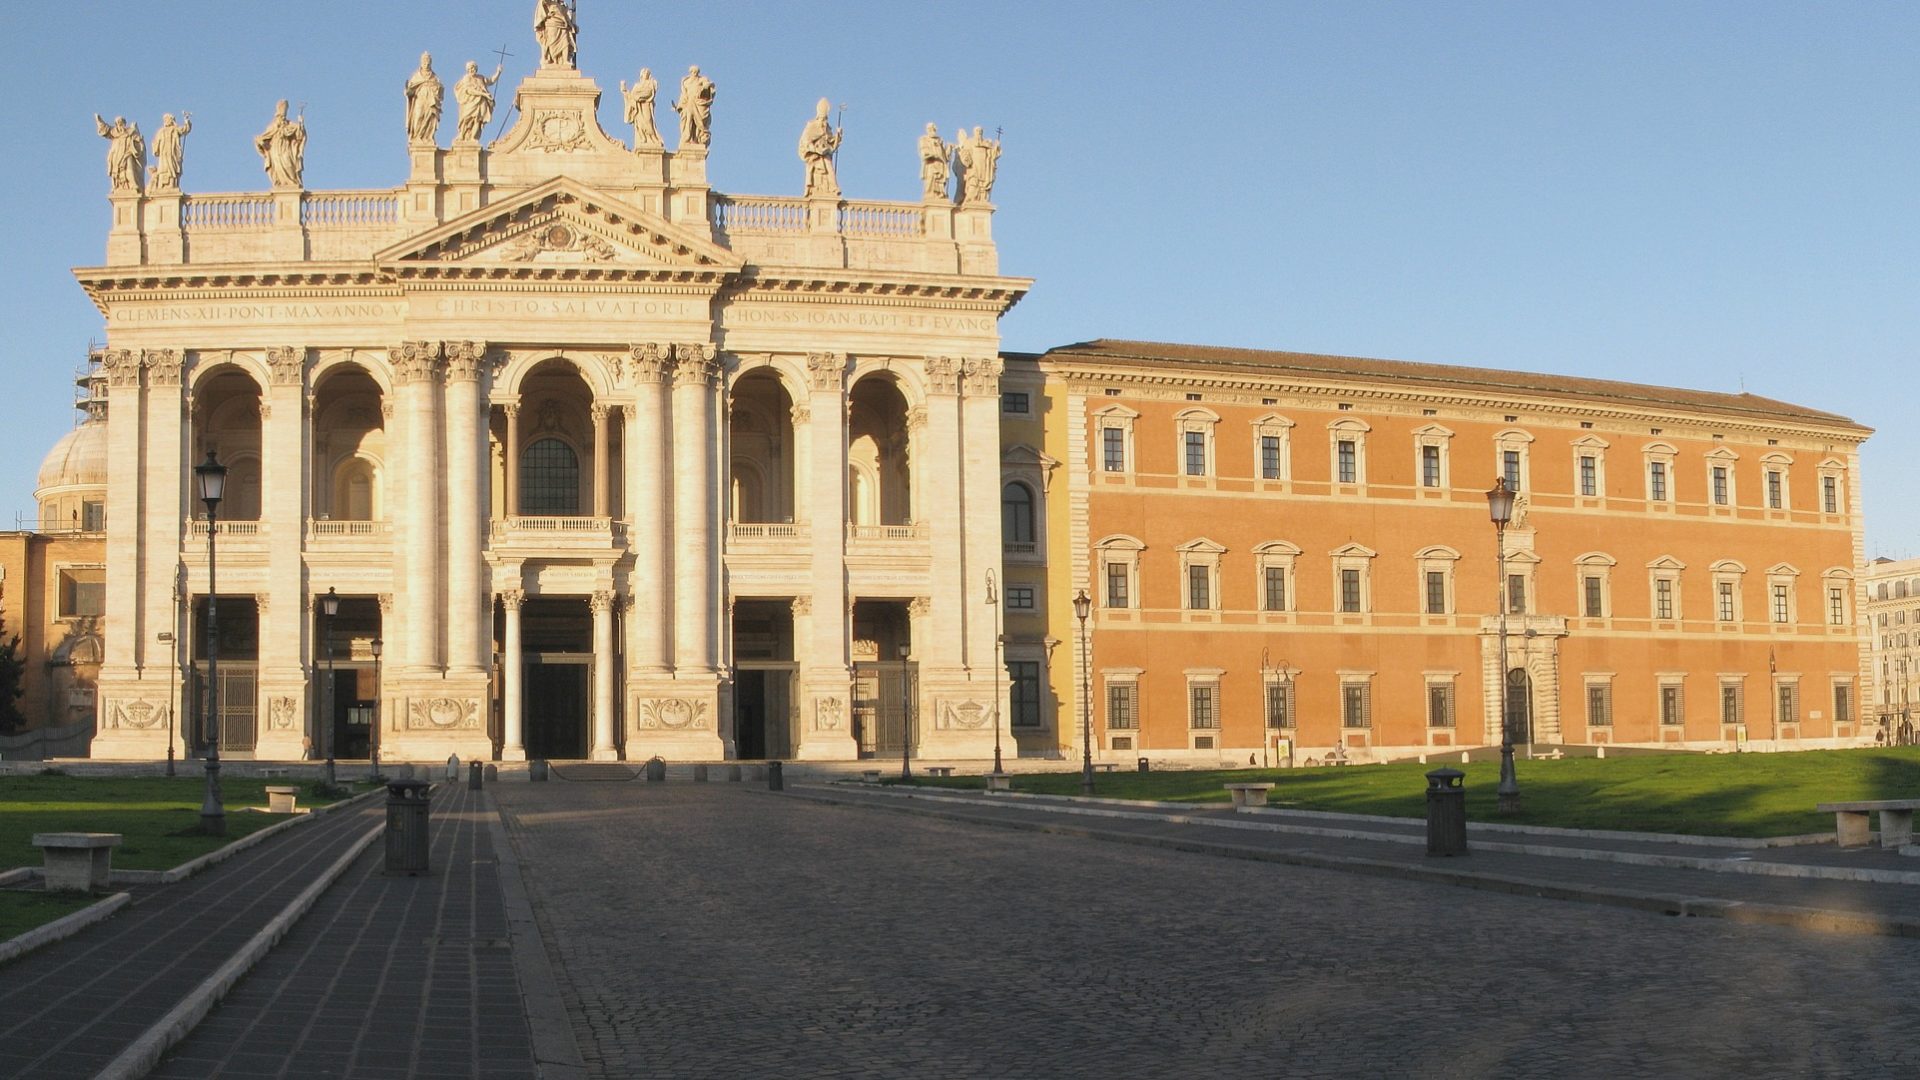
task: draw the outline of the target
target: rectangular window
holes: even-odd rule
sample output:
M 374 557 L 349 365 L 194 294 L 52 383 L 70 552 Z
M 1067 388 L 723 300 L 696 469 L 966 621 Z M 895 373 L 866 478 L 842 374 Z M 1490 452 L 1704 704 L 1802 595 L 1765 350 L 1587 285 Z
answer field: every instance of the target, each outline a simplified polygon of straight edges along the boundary
M 1508 608 L 1509 614 L 1523 614 L 1527 611 L 1526 598 L 1526 579 L 1524 575 L 1518 574 L 1509 574 L 1507 580 Z
M 1716 615 L 1718 620 L 1724 622 L 1733 622 L 1735 617 L 1734 588 L 1733 583 L 1728 581 L 1721 581 L 1716 583 Z
M 1218 685 L 1190 685 L 1190 727 L 1194 729 L 1213 729 L 1218 727 Z
M 1185 444 L 1185 474 L 1191 476 L 1206 476 L 1206 435 L 1202 432 L 1186 432 L 1184 436 Z
M 1011 709 L 1010 726 L 1016 728 L 1037 728 L 1041 726 L 1041 689 L 1040 662 L 1011 660 L 1007 664 L 1010 677 Z
M 1767 506 L 1772 509 L 1778 509 L 1782 508 L 1783 482 L 1782 474 L 1776 470 L 1768 470 L 1766 474 L 1767 500 Z
M 1121 428 L 1108 427 L 1102 429 L 1103 469 L 1108 472 L 1125 472 L 1125 433 Z
M 1585 497 L 1597 497 L 1597 458 L 1589 455 L 1584 455 L 1579 458 L 1579 476 L 1580 494 Z
M 1520 452 L 1516 450 L 1504 450 L 1502 454 L 1503 475 L 1506 481 L 1508 489 L 1512 491 L 1519 491 L 1521 486 L 1520 465 Z
M 1026 392 L 1003 391 L 1002 396 L 1002 409 L 1004 413 L 1022 415 L 1030 413 L 1030 395 Z
M 1655 615 L 1656 619 L 1669 620 L 1674 619 L 1673 590 L 1673 580 L 1666 578 L 1655 579 Z
M 1106 570 L 1106 608 L 1124 609 L 1129 606 L 1128 586 L 1129 582 L 1129 571 L 1126 563 L 1107 563 Z
M 1838 513 L 1837 477 L 1825 476 L 1822 480 L 1822 500 L 1824 512 L 1830 514 Z
M 1295 726 L 1293 703 L 1293 688 L 1289 683 L 1269 683 L 1266 687 L 1266 722 L 1268 727 L 1274 729 L 1289 729 Z
M 1348 683 L 1342 685 L 1342 723 L 1345 728 L 1369 728 L 1371 723 L 1370 710 L 1370 683 Z
M 1281 448 L 1279 436 L 1262 435 L 1260 442 L 1261 478 L 1268 480 L 1277 480 L 1281 478 Z
M 1265 567 L 1263 573 L 1264 595 L 1264 609 L 1268 611 L 1287 611 L 1286 570 L 1282 567 Z
M 1830 587 L 1828 591 L 1829 623 L 1837 626 L 1845 624 L 1845 596 L 1844 589 L 1839 587 Z
M 1356 443 L 1351 440 L 1338 440 L 1337 445 L 1337 482 L 1348 484 L 1357 483 L 1357 454 Z
M 84 568 L 59 571 L 59 618 L 65 619 L 104 616 L 105 568 Z
M 1777 686 L 1776 722 L 1780 724 L 1795 724 L 1799 723 L 1798 690 L 1797 683 L 1782 683 Z
M 1446 574 L 1442 571 L 1427 571 L 1425 574 L 1426 612 L 1430 614 L 1444 614 L 1446 610 Z
M 1712 471 L 1712 499 L 1714 504 L 1723 506 L 1728 504 L 1728 474 L 1725 466 L 1713 466 Z
M 1340 573 L 1341 593 L 1341 612 L 1361 612 L 1361 594 L 1360 571 L 1356 569 L 1342 569 Z
M 1587 724 L 1593 727 L 1606 727 L 1611 725 L 1611 688 L 1609 684 L 1598 683 L 1587 685 Z
M 1650 463 L 1649 470 L 1649 497 L 1652 501 L 1663 502 L 1667 500 L 1667 481 L 1666 466 L 1664 462 L 1655 461 Z
M 1441 485 L 1441 464 L 1440 447 L 1432 445 L 1421 446 L 1422 478 L 1423 487 L 1436 488 Z
M 1427 688 L 1428 708 L 1428 723 L 1430 727 L 1449 728 L 1454 727 L 1454 688 L 1447 684 L 1429 684 Z
M 1837 684 L 1833 686 L 1834 702 L 1833 711 L 1835 724 L 1851 723 L 1853 719 L 1853 687 L 1849 684 Z
M 1772 601 L 1772 622 L 1783 624 L 1789 622 L 1790 609 L 1790 596 L 1789 587 L 1784 584 L 1774 584 L 1771 589 Z
M 1603 582 L 1601 576 L 1585 576 L 1583 581 L 1584 595 L 1584 611 L 1587 618 L 1599 618 L 1603 616 Z
M 1721 723 L 1727 725 L 1736 725 L 1743 722 L 1744 707 L 1742 685 L 1738 683 L 1722 683 L 1721 688 Z
M 1007 589 L 1006 600 L 1006 606 L 1008 610 L 1031 610 L 1035 609 L 1036 591 L 1034 586 L 1026 585 L 1010 585 Z
M 1206 610 L 1211 608 L 1210 583 L 1209 567 L 1202 565 L 1190 565 L 1188 569 L 1188 608 L 1195 610 Z
M 1120 730 L 1132 730 L 1138 728 L 1137 699 L 1137 685 L 1132 683 L 1109 684 L 1107 723 L 1109 729 Z
M 1684 724 L 1684 714 L 1682 686 L 1669 684 L 1659 687 L 1661 723 L 1668 726 L 1679 726 Z
M 104 532 L 105 503 L 98 501 L 83 501 L 82 508 L 82 529 L 86 532 Z

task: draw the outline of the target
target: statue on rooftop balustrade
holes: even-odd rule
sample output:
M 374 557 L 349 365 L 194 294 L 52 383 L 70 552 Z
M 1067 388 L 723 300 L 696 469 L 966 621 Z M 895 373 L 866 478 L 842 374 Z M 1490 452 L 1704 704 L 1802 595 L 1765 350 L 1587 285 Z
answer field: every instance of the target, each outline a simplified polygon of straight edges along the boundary
M 948 162 L 950 149 L 940 136 L 934 123 L 927 123 L 924 135 L 919 139 L 918 148 L 922 164 L 921 169 L 925 199 L 947 199 L 950 174 Z
M 576 64 L 578 29 L 576 8 L 565 0 L 538 0 L 534 17 L 534 31 L 540 47 L 542 67 L 574 68 Z
M 710 145 L 710 126 L 712 105 L 716 92 L 714 84 L 703 76 L 698 65 L 692 65 L 680 84 L 679 97 L 671 106 L 680 114 L 680 147 Z
M 183 112 L 183 122 L 176 125 L 173 114 L 163 114 L 163 123 L 156 133 L 152 142 L 153 162 L 151 190 L 158 192 L 178 192 L 183 162 L 183 141 L 192 129 L 191 112 Z
M 256 151 L 263 157 L 263 167 L 274 188 L 300 188 L 303 182 L 303 163 L 306 134 L 303 115 L 292 119 L 287 118 L 288 102 L 284 98 L 277 103 L 273 119 L 268 126 L 255 140 Z
M 495 106 L 495 99 L 491 91 L 499 79 L 502 66 L 497 64 L 495 74 L 490 78 L 479 75 L 476 61 L 467 61 L 465 67 L 465 75 L 454 85 L 454 95 L 459 109 L 456 130 L 455 143 L 478 142 L 492 117 Z
M 834 128 L 829 119 L 831 105 L 827 98 L 822 98 L 817 102 L 815 118 L 805 125 L 798 142 L 798 153 L 806 168 L 804 194 L 809 197 L 820 196 L 837 197 L 840 193 L 835 172 L 835 158 L 842 139 L 842 132 Z
M 100 136 L 109 140 L 107 168 L 112 191 L 139 193 L 142 187 L 145 159 L 145 143 L 136 125 L 131 124 L 122 117 L 117 117 L 111 126 L 99 115 L 95 114 L 96 127 Z
M 648 68 L 642 68 L 636 82 L 630 89 L 624 81 L 619 83 L 625 104 L 625 120 L 634 126 L 634 149 L 639 150 L 642 146 L 657 147 L 663 145 L 655 123 L 655 102 L 658 85 Z
M 404 85 L 407 104 L 407 131 L 410 142 L 433 143 L 436 138 L 438 125 L 441 119 L 444 92 L 442 84 L 432 69 L 430 53 L 422 52 L 419 67 Z
M 955 140 L 955 160 L 961 173 L 962 204 L 983 203 L 989 201 L 997 170 L 997 160 L 1001 152 L 1001 140 L 997 137 L 990 140 L 985 138 L 981 127 L 976 125 L 970 136 L 963 128 Z

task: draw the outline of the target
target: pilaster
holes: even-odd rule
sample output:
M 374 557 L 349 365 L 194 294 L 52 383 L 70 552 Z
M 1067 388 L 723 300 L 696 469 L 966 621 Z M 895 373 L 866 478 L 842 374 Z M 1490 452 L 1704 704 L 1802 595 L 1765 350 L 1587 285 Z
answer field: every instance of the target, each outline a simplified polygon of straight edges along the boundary
M 165 755 L 166 690 L 164 681 L 168 673 L 164 667 L 156 671 L 161 682 L 143 682 L 141 664 L 152 634 L 158 629 L 143 626 L 142 597 L 141 471 L 144 417 L 141 355 L 133 350 L 109 349 L 102 356 L 108 387 L 107 439 L 109 448 L 107 500 L 107 566 L 132 568 L 132 573 L 109 573 L 107 579 L 105 651 L 96 693 L 98 726 L 90 753 L 96 758 L 145 759 Z M 114 196 L 117 216 L 123 200 L 133 196 Z
M 848 607 L 845 564 L 847 527 L 846 355 L 824 351 L 807 356 L 808 392 L 804 405 L 795 407 L 794 428 L 799 436 L 795 475 L 806 485 L 800 516 L 810 524 L 811 558 L 808 595 L 793 601 L 795 654 L 801 658 L 799 720 L 792 733 L 796 758 L 807 760 L 852 760 L 859 752 L 853 736 Z
M 404 678 L 438 673 L 441 669 L 440 570 L 441 535 L 437 491 L 441 476 L 436 404 L 443 365 L 441 345 L 437 342 L 415 341 L 396 346 L 391 352 L 398 391 L 402 447 L 405 454 L 405 504 L 395 545 L 404 551 L 403 572 L 397 599 L 405 627 L 401 639 L 399 674 Z
M 668 395 L 671 370 L 668 346 L 650 343 L 631 346 L 630 368 L 635 386 L 635 398 L 624 447 L 627 458 L 624 504 L 629 521 L 629 542 L 634 556 L 628 593 L 631 603 L 627 619 L 629 680 L 670 678 L 673 659 L 672 535 L 673 523 L 667 476 L 670 431 Z
M 266 586 L 259 612 L 259 694 L 268 705 L 259 711 L 256 755 L 262 760 L 297 760 L 305 756 L 305 724 L 285 721 L 310 715 L 309 696 L 318 692 L 309 675 L 325 664 L 318 655 L 306 598 L 315 590 L 306 579 L 302 543 L 307 508 L 309 467 L 306 383 L 307 351 L 304 347 L 282 346 L 267 349 L 269 381 L 262 410 L 262 470 L 263 517 L 275 542 L 268 548 Z M 312 752 L 322 753 L 317 732 Z
M 446 343 L 446 463 L 445 506 L 447 606 L 445 615 L 448 641 L 447 664 L 449 676 L 484 676 L 490 657 L 491 598 L 487 589 L 482 525 L 491 507 L 489 471 L 481 467 L 487 453 L 482 366 L 486 343 L 464 341 Z

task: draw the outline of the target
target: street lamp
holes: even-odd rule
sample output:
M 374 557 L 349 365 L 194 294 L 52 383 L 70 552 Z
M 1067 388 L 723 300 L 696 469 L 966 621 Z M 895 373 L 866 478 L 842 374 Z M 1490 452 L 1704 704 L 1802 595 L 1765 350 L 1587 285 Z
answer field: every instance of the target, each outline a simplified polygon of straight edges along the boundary
M 1500 777 L 1496 791 L 1498 810 L 1504 814 L 1517 812 L 1520 808 L 1518 784 L 1514 769 L 1512 733 L 1508 709 L 1507 665 L 1508 605 L 1504 532 L 1513 515 L 1514 493 L 1507 487 L 1504 477 L 1500 477 L 1487 493 L 1489 515 L 1497 533 L 1499 625 L 1498 651 L 1499 667 L 1498 676 L 1501 741 Z
M 902 750 L 902 782 L 911 781 L 910 757 L 911 741 L 913 729 L 914 679 L 909 646 L 902 645 L 899 649 L 905 686 L 905 701 L 903 711 Z
M 1094 795 L 1094 784 L 1091 749 L 1090 696 L 1090 673 L 1087 640 L 1087 621 L 1093 604 L 1083 588 L 1072 600 L 1075 616 L 1079 624 L 1081 650 L 1083 751 L 1082 792 L 1086 795 Z
M 174 632 L 170 630 L 157 633 L 157 640 L 169 647 L 172 661 L 169 684 L 166 776 L 175 777 L 174 714 L 176 710 L 176 700 L 174 692 L 174 683 L 178 670 L 177 649 Z M 176 593 L 175 612 L 175 620 L 176 626 L 178 621 L 178 601 Z
M 1292 678 L 1290 662 L 1283 657 L 1276 665 L 1269 662 L 1270 653 L 1268 647 L 1263 647 L 1261 655 L 1262 689 L 1266 698 L 1268 725 L 1280 730 L 1286 727 L 1285 721 L 1290 719 Z M 1281 707 L 1276 716 L 1271 694 L 1275 682 L 1282 688 Z M 1293 754 L 1293 738 L 1288 736 L 1288 767 L 1292 768 Z M 1264 763 L 1267 748 L 1263 740 L 1262 757 Z M 1279 764 L 1276 755 L 1275 766 Z M 1281 723 L 1271 723 L 1277 719 Z
M 1003 773 L 1001 737 L 1001 704 L 1002 700 L 1001 681 L 1004 665 L 1003 661 L 1004 637 L 1002 615 L 995 571 L 990 567 L 986 572 L 986 603 L 994 609 L 996 638 L 996 650 L 994 670 L 994 705 L 993 712 L 994 734 L 994 750 L 993 773 L 998 774 Z
M 206 507 L 208 550 L 208 576 L 207 607 L 204 627 L 207 680 L 203 726 L 206 740 L 205 789 L 201 811 L 201 830 L 209 836 L 225 836 L 226 826 L 219 781 L 218 657 L 216 556 L 217 508 L 223 496 L 227 468 L 218 462 L 214 450 L 209 448 L 205 461 L 193 468 L 199 496 Z
M 374 708 L 370 730 L 370 759 L 372 778 L 376 783 L 382 780 L 379 761 L 379 743 L 382 719 L 382 700 L 381 659 L 383 648 L 383 640 L 377 636 L 370 642 L 370 649 L 374 664 L 374 687 L 375 691 Z
M 327 785 L 332 788 L 336 782 L 336 769 L 333 738 L 335 722 L 334 709 L 335 681 L 332 636 L 333 621 L 338 611 L 339 599 L 335 588 L 330 586 L 328 592 L 321 599 L 322 612 L 325 618 L 323 635 L 327 669 L 327 677 L 322 696 L 323 722 L 322 736 L 326 755 L 325 775 Z

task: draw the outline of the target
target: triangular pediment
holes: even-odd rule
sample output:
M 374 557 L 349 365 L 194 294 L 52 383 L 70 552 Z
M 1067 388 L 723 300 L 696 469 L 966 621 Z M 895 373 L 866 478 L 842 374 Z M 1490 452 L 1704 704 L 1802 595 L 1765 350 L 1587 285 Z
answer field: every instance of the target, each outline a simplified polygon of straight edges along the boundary
M 566 177 L 557 177 L 387 248 L 374 256 L 379 266 L 404 276 L 479 273 L 489 276 L 541 274 L 559 270 L 605 276 L 673 274 L 722 275 L 740 270 L 742 263 L 730 251 L 682 227 Z

